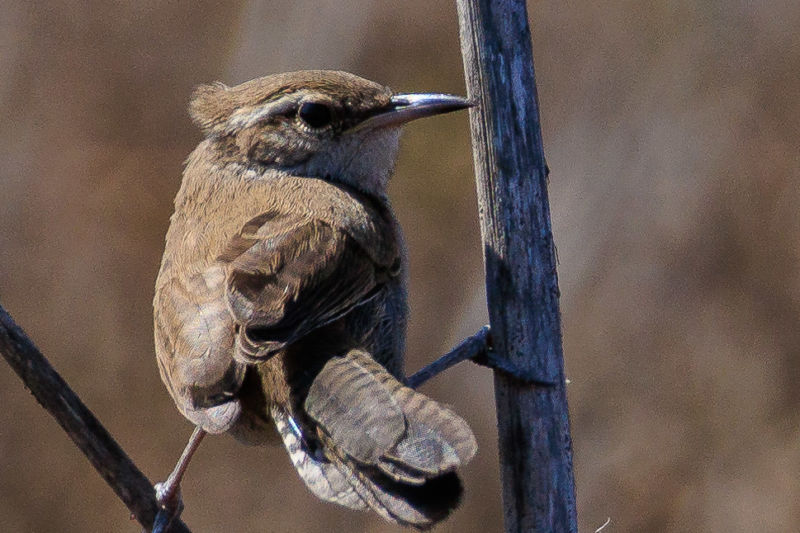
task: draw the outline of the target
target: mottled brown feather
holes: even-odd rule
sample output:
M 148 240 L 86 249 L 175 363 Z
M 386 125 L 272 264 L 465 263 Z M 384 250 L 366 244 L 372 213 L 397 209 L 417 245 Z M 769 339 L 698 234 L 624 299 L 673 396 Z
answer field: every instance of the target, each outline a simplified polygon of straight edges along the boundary
M 386 199 L 386 187 L 393 169 L 399 138 L 399 126 L 354 132 L 351 126 L 390 109 L 391 90 L 343 72 L 305 71 L 260 78 L 231 88 L 219 83 L 196 88 L 189 112 L 206 137 L 188 158 L 167 237 L 154 300 L 155 347 L 161 376 L 179 409 L 193 423 L 212 433 L 227 431 L 246 444 L 266 444 L 279 435 L 301 477 L 317 497 L 356 509 L 372 508 L 387 519 L 423 529 L 444 518 L 458 502 L 462 488 L 453 469 L 469 460 L 475 451 L 474 438 L 464 422 L 447 409 L 402 385 L 406 315 L 406 263 L 402 234 Z M 302 101 L 326 105 L 333 119 L 328 128 L 310 129 L 297 114 Z

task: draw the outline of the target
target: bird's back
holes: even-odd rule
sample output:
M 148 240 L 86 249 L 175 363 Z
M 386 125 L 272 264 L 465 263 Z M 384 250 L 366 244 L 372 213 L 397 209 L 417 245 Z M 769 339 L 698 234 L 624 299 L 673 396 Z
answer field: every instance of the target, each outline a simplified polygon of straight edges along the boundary
M 235 415 L 228 410 L 224 421 L 213 422 L 203 415 L 203 408 L 215 404 L 215 399 L 231 393 L 254 378 L 245 376 L 245 369 L 233 361 L 236 325 L 225 291 L 233 263 L 254 246 L 259 238 L 269 239 L 282 232 L 297 232 L 309 225 L 321 224 L 349 237 L 370 259 L 391 272 L 371 298 L 337 321 L 334 329 L 348 332 L 347 345 L 368 350 L 395 375 L 402 377 L 406 317 L 405 258 L 400 229 L 384 200 L 369 197 L 351 188 L 320 179 L 276 173 L 264 179 L 247 179 L 248 169 L 239 169 L 242 178 L 237 187 L 219 191 L 207 180 L 185 182 L 176 199 L 176 207 L 167 236 L 166 252 L 156 284 L 154 317 L 157 355 L 163 380 L 182 412 L 194 423 L 229 427 Z M 282 401 L 286 396 L 283 364 L 288 352 L 296 354 L 322 337 L 331 337 L 331 326 L 300 339 L 260 366 L 265 377 L 258 379 L 272 382 L 264 398 L 267 402 Z M 203 176 L 216 171 L 208 160 L 189 158 L 187 174 Z M 253 254 L 256 261 L 266 265 L 276 257 L 268 251 Z

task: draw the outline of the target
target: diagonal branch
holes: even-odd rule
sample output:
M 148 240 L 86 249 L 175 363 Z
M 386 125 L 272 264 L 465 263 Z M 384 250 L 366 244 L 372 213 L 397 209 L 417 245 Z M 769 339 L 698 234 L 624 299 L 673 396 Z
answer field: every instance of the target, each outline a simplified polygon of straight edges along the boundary
M 129 509 L 138 522 L 149 531 L 152 527 L 158 508 L 152 483 L 136 466 L 91 412 L 53 368 L 21 328 L 17 325 L 6 311 L 0 305 L 0 352 L 38 401 L 56 420 Z M 173 533 L 190 533 L 189 527 L 177 520 L 169 530 Z
M 440 373 L 460 362 L 467 360 L 477 361 L 479 359 L 487 357 L 490 331 L 488 327 L 484 327 L 476 333 L 461 342 L 452 350 L 435 361 L 431 363 L 405 379 L 405 383 L 408 387 L 416 389 L 423 384 Z
M 543 387 L 555 387 L 557 383 L 540 379 L 535 373 L 524 370 L 508 359 L 497 355 L 492 349 L 491 334 L 489 326 L 484 326 L 475 334 L 463 340 L 452 350 L 405 379 L 405 385 L 415 389 L 451 367 L 463 361 L 470 360 L 476 364 L 490 368 L 520 382 Z

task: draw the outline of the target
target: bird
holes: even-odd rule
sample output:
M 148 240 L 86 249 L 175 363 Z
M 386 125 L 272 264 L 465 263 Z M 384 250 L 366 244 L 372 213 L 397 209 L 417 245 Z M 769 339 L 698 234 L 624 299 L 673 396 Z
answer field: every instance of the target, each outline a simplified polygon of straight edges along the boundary
M 472 104 L 462 97 L 443 94 L 399 94 L 382 85 L 342 71 L 297 71 L 258 78 L 232 87 L 218 82 L 197 87 L 188 109 L 204 138 L 186 160 L 155 287 L 154 306 L 155 351 L 161 378 L 180 412 L 204 435 L 227 433 L 250 446 L 283 442 L 292 463 L 310 491 L 320 499 L 354 509 L 374 511 L 388 521 L 424 530 L 446 518 L 460 502 L 463 487 L 456 471 L 476 455 L 477 443 L 467 423 L 452 410 L 403 384 L 407 315 L 407 256 L 402 232 L 386 193 L 394 169 L 402 126 L 411 120 L 467 108 Z

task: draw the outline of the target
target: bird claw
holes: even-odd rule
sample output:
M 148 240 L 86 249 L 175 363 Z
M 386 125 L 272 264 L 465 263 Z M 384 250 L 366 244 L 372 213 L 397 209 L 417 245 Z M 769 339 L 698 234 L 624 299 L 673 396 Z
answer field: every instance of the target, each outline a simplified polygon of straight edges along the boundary
M 156 495 L 156 500 L 160 508 L 172 511 L 177 511 L 178 516 L 182 511 L 184 506 L 179 485 L 171 487 L 169 481 L 156 483 L 154 487 Z
M 171 523 L 180 516 L 184 508 L 184 504 L 181 495 L 180 486 L 172 484 L 168 481 L 156 483 L 154 487 L 157 502 L 160 508 L 153 523 L 152 533 L 163 533 L 167 531 Z

